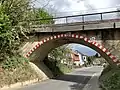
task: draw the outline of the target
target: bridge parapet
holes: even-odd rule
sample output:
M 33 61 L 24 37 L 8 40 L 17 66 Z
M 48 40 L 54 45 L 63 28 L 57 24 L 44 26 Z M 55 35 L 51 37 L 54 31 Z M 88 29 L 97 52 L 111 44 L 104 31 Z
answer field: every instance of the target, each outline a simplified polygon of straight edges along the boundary
M 112 21 L 107 21 L 109 22 L 105 21 L 107 22 L 101 21 L 100 21 L 97 23 L 86 23 L 88 24 L 75 23 L 63 24 L 51 25 L 43 26 L 45 25 L 41 26 L 43 25 L 35 25 L 30 27 L 32 31 L 39 32 L 62 32 L 71 31 L 75 31 L 90 30 L 94 30 L 103 29 L 107 29 L 120 28 L 120 18 L 119 21 L 115 22 L 114 20 Z
M 69 16 L 61 17 L 53 18 L 43 19 L 33 20 L 35 24 L 36 20 L 38 22 L 42 20 L 52 20 L 55 22 L 52 24 L 46 25 L 32 24 L 30 28 L 30 29 L 35 31 L 38 32 L 60 32 L 73 31 L 88 30 L 106 29 L 116 28 L 120 28 L 120 19 L 119 15 L 118 15 L 120 11 L 113 11 L 109 12 L 96 13 L 88 14 L 81 15 Z M 72 18 L 76 18 L 75 20 Z M 65 19 L 65 23 L 64 21 L 63 19 Z M 72 20 L 74 21 L 71 21 Z

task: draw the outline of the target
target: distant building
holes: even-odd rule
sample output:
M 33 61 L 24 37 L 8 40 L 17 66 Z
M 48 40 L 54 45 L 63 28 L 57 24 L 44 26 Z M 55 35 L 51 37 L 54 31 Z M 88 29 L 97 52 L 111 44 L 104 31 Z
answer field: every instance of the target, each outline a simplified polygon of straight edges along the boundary
M 71 58 L 73 62 L 74 65 L 78 66 L 82 66 L 85 62 L 86 60 L 87 62 L 86 58 L 87 60 L 87 56 L 83 54 L 76 50 L 77 51 L 71 51 Z
M 87 60 L 87 56 L 76 50 L 75 51 L 71 50 L 67 55 L 66 53 L 67 58 L 62 59 L 61 62 L 61 63 L 69 65 L 73 65 L 74 64 L 76 66 L 83 66 Z

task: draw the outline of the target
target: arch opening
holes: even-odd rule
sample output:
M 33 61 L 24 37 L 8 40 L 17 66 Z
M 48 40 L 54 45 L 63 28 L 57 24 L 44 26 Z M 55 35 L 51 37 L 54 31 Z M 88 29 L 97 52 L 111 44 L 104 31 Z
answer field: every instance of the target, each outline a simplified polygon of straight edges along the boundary
M 51 51 L 48 55 L 43 62 L 46 61 L 44 62 L 48 64 L 48 60 L 51 64 L 51 62 L 55 62 L 55 61 L 59 64 L 61 64 L 74 67 L 83 67 L 83 66 L 85 67 L 93 65 L 102 65 L 106 63 L 105 59 L 102 57 L 101 56 L 99 53 L 88 47 L 80 44 L 70 43 L 72 44 L 66 44 L 56 48 Z

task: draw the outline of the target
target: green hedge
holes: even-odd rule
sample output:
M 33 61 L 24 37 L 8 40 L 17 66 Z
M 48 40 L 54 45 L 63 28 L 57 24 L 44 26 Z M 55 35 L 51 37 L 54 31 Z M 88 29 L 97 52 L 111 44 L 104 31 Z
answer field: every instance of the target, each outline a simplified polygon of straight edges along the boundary
M 24 65 L 28 64 L 29 61 L 27 61 L 29 60 L 19 55 L 15 55 L 17 56 L 11 56 L 13 57 L 6 56 L 6 60 L 5 60 L 1 63 L 1 67 L 4 69 L 10 70 L 8 69 L 13 69 L 24 66 Z
M 101 86 L 106 90 L 120 90 L 120 70 L 112 69 L 109 65 L 108 67 L 104 69 L 101 75 L 99 81 L 100 79 Z

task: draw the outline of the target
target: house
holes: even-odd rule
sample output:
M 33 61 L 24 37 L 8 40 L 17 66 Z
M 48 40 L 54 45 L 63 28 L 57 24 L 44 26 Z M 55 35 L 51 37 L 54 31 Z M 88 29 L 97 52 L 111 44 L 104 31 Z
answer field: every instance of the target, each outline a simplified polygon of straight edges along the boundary
M 70 52 L 66 54 L 67 58 L 63 58 L 61 61 L 61 63 L 68 65 L 73 65 L 74 64 L 76 66 L 83 66 L 87 60 L 87 56 L 83 54 L 77 50 L 73 51 L 74 50 L 70 50 Z
M 74 65 L 76 66 L 80 66 L 84 65 L 87 60 L 87 56 L 83 54 L 77 50 L 73 51 L 71 51 L 71 58 L 73 62 Z

